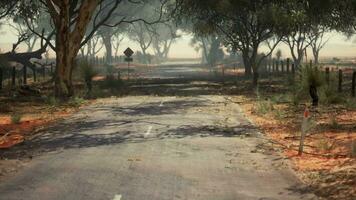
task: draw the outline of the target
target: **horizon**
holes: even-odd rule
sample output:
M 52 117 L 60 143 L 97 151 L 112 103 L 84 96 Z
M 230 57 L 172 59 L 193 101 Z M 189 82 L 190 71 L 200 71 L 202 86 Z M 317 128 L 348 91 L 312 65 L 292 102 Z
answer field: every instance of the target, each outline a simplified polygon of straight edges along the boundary
M 329 38 L 329 41 L 321 51 L 320 54 L 320 59 L 326 59 L 335 57 L 342 58 L 356 58 L 356 45 L 354 42 L 352 37 L 348 38 L 343 34 L 338 33 L 334 32 L 330 32 L 326 34 L 325 39 Z M 169 58 L 188 58 L 186 59 L 195 58 L 197 59 L 201 58 L 201 51 L 197 52 L 194 49 L 194 47 L 190 46 L 190 42 L 193 37 L 192 34 L 187 33 L 183 32 L 182 37 L 178 39 L 173 43 L 169 54 Z M 17 37 L 14 30 L 9 25 L 3 24 L 0 29 L 0 35 L 3 39 L 0 43 L 0 49 L 3 53 L 12 49 L 12 44 L 17 41 Z M 140 51 L 139 45 L 125 37 L 125 38 L 120 45 L 119 50 L 119 55 L 122 55 L 124 50 L 128 47 L 132 48 L 135 52 Z M 281 49 L 282 51 L 282 57 L 285 58 L 291 57 L 290 51 L 286 44 L 280 43 L 276 48 L 274 53 L 275 55 L 276 50 Z M 24 44 L 19 44 L 19 52 L 25 51 Z M 105 54 L 104 47 L 98 54 L 99 57 Z M 262 46 L 259 51 L 262 52 L 267 48 L 264 46 Z M 313 55 L 308 47 L 308 57 Z M 153 54 L 153 50 L 150 46 L 148 53 Z M 51 52 L 49 56 L 54 57 L 54 52 Z M 40 46 L 38 40 L 36 47 Z M 6 40 L 7 42 L 1 42 Z

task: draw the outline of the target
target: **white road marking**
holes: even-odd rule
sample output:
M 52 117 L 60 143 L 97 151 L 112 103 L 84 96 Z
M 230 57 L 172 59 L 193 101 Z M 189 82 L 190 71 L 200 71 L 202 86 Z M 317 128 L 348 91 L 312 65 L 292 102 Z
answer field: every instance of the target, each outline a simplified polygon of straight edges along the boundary
M 150 134 L 153 127 L 154 126 L 149 126 L 147 131 L 144 135 L 144 137 L 146 137 Z
M 115 195 L 113 200 L 121 200 L 122 196 L 123 195 Z

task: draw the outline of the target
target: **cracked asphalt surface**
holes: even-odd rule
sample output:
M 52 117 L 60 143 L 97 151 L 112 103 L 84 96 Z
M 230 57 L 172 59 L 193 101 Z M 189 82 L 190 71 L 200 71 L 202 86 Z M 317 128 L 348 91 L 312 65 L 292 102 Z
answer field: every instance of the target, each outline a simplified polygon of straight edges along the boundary
M 311 199 L 315 198 L 296 177 L 290 169 L 287 161 L 276 154 L 259 148 L 259 144 L 267 142 L 254 126 L 245 118 L 238 105 L 230 101 L 231 97 L 219 95 L 199 95 L 183 97 L 171 96 L 158 97 L 146 95 L 103 99 L 52 127 L 34 139 L 14 149 L 13 152 L 25 152 L 29 148 L 34 156 L 18 173 L 0 183 L 0 200 L 7 200 L 147 200 L 234 200 Z M 12 152 L 7 152 L 10 158 Z

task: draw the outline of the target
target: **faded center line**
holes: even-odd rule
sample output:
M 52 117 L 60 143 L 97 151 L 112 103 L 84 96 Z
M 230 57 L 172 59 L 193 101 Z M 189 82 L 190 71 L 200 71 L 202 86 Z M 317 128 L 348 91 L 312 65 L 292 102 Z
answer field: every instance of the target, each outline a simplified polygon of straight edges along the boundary
M 151 129 L 152 131 L 153 126 L 149 126 L 147 131 L 144 135 L 144 137 L 146 137 L 150 135 L 151 133 Z
M 159 106 L 159 107 L 163 107 L 164 100 L 162 100 Z
M 115 195 L 113 200 L 121 200 L 122 196 L 123 195 Z

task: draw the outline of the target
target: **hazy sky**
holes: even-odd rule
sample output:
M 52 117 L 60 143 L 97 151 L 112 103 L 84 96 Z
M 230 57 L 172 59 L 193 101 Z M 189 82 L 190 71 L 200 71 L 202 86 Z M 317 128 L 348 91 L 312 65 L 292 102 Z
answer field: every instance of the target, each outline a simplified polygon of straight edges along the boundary
M 356 57 L 356 45 L 351 38 L 349 40 L 344 36 L 337 33 L 329 33 L 326 37 L 330 39 L 326 46 L 321 52 L 321 57 Z M 197 53 L 194 48 L 189 45 L 191 39 L 191 35 L 185 34 L 178 40 L 173 44 L 170 52 L 169 57 L 176 58 L 196 58 L 200 57 L 201 53 Z M 18 40 L 15 33 L 9 26 L 3 25 L 0 32 L 0 48 L 2 52 L 8 51 L 13 46 L 11 45 Z M 131 47 L 135 51 L 140 49 L 136 43 L 126 39 L 121 43 L 120 53 L 124 51 L 127 47 Z M 290 57 L 289 48 L 288 50 L 287 46 L 282 44 L 277 47 L 283 51 L 283 57 Z M 24 47 L 20 47 L 19 51 L 23 51 Z M 100 54 L 104 54 L 103 50 Z M 152 50 L 149 51 L 152 53 Z

